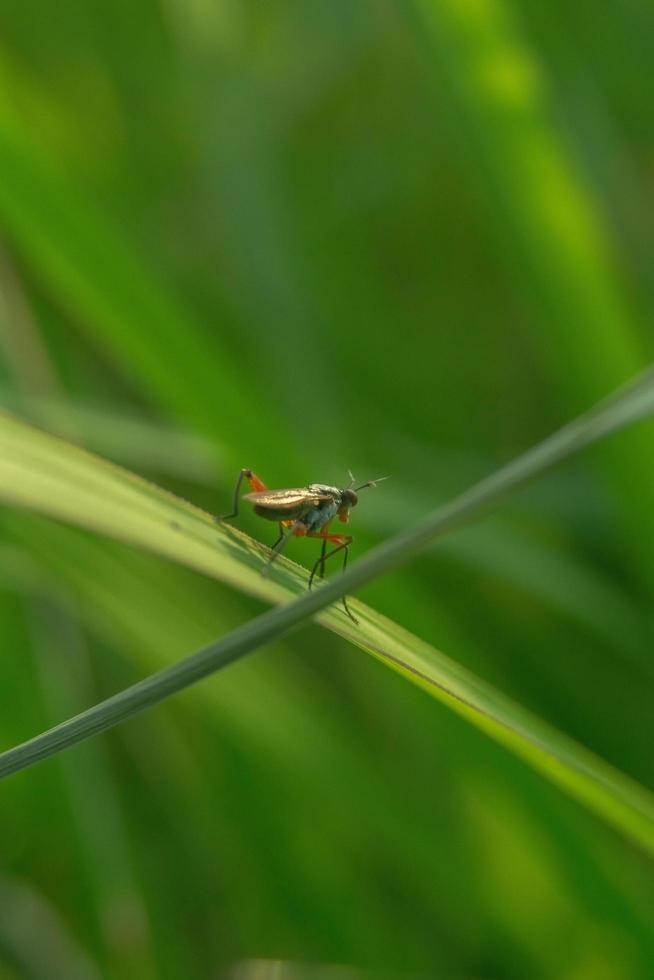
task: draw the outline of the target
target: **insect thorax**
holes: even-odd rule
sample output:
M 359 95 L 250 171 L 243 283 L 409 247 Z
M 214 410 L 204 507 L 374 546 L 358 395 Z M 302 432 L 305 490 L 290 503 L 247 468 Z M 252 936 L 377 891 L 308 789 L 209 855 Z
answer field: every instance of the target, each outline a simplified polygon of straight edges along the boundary
M 310 531 L 317 531 L 321 529 L 335 517 L 342 502 L 339 488 L 320 484 L 312 484 L 307 487 L 309 492 L 319 493 L 330 498 L 317 503 L 302 517 L 302 521 Z

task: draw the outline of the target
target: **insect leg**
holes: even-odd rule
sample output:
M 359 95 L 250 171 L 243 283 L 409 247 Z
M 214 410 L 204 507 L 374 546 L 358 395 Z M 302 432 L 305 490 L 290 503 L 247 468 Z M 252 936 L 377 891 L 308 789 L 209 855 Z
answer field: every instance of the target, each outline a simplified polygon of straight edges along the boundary
M 322 546 L 321 551 L 321 555 L 319 561 L 319 571 L 318 573 L 321 580 L 324 576 L 324 566 L 326 554 L 327 540 L 326 538 L 323 538 Z
M 347 567 L 348 550 L 353 538 L 348 535 L 326 534 L 318 532 L 307 536 L 322 538 L 323 544 L 321 555 L 314 564 L 310 576 L 308 588 L 311 590 L 315 576 L 319 569 L 324 573 L 324 565 L 326 561 L 340 551 L 344 551 L 343 571 Z M 345 611 L 349 618 L 356 624 L 358 623 L 348 606 L 346 597 L 343 595 L 342 602 Z M 326 541 L 334 542 L 337 546 L 325 554 Z
M 281 530 L 284 526 L 280 523 L 280 535 L 272 549 L 272 553 L 262 570 L 261 575 L 266 576 L 269 572 L 270 568 L 285 546 L 288 539 L 294 535 L 299 535 L 303 536 L 306 532 L 305 526 L 300 521 L 296 521 L 291 524 L 287 531 Z
M 283 523 L 279 523 L 279 536 L 271 547 L 271 550 L 275 551 L 280 545 L 286 534 Z
M 351 611 L 347 603 L 347 599 L 345 594 L 342 599 L 342 603 L 345 611 L 348 616 L 354 623 L 358 625 L 358 620 L 354 616 Z M 343 562 L 342 569 L 344 573 L 347 566 L 348 557 L 349 553 L 349 547 L 345 545 L 344 552 Z
M 246 479 L 253 491 L 263 491 L 269 488 L 248 468 L 241 469 L 235 488 L 233 499 L 233 508 L 232 512 L 216 518 L 217 522 L 231 519 L 238 516 L 239 512 L 240 496 L 240 490 L 243 480 Z
M 324 563 L 331 557 L 343 549 L 347 549 L 351 543 L 353 539 L 351 535 L 326 534 L 319 532 L 314 532 L 307 535 L 309 537 L 321 538 L 323 542 L 323 547 L 320 556 L 313 565 L 309 581 L 309 588 L 311 588 L 316 574 L 320 567 L 324 572 Z M 325 553 L 326 543 L 329 541 L 338 545 L 329 552 Z

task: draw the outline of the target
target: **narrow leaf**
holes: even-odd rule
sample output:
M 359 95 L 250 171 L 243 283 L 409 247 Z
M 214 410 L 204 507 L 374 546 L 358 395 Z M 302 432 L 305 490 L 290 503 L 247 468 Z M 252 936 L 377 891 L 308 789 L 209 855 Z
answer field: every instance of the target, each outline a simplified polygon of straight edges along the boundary
M 319 621 L 397 670 L 522 757 L 542 773 L 654 854 L 654 801 L 647 791 L 450 659 L 362 604 L 352 603 L 360 625 L 354 626 L 339 609 L 324 610 L 349 588 L 356 587 L 404 561 L 445 533 L 482 515 L 512 492 L 565 458 L 622 427 L 654 413 L 654 371 L 650 370 L 622 390 L 405 532 L 377 547 L 340 577 L 249 622 L 222 639 L 39 736 L 0 755 L 0 776 L 6 775 L 114 725 L 292 629 L 322 610 Z M 269 601 L 277 601 L 305 589 L 306 571 L 281 558 L 271 581 L 257 574 L 268 550 L 232 528 L 217 525 L 207 514 L 133 475 L 8 416 L 0 416 L 0 496 L 8 502 L 111 535 L 213 576 Z

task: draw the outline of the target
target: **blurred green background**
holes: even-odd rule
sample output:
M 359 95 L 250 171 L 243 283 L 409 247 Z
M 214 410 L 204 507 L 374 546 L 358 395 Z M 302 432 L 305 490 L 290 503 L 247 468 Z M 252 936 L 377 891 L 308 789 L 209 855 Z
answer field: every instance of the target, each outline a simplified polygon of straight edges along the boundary
M 654 7 L 644 0 L 620 4 L 519 0 L 62 0 L 4 0 L 0 12 L 0 401 L 4 407 L 113 459 L 214 512 L 227 511 L 239 467 L 251 466 L 273 487 L 390 476 L 352 515 L 353 559 L 569 419 L 652 360 L 654 296 Z M 263 978 L 444 977 L 485 979 L 638 980 L 654 972 L 654 886 L 650 860 L 434 700 L 333 636 L 312 626 L 108 734 L 7 780 L 0 789 L 0 980 Z M 652 742 L 654 547 L 652 424 L 618 436 L 542 481 L 491 518 L 361 592 L 364 598 L 648 786 L 654 785 Z M 2 510 L 0 545 L 0 734 L 6 748 L 202 645 L 260 611 L 260 605 L 196 574 L 34 516 Z M 240 525 L 268 541 L 276 530 L 245 514 Z M 316 548 L 297 540 L 289 556 L 310 565 Z

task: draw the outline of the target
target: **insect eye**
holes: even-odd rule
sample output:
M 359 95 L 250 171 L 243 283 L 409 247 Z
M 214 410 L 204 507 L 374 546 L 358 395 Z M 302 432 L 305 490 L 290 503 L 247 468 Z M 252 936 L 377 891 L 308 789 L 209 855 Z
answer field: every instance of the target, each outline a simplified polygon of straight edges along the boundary
M 342 498 L 344 503 L 349 507 L 355 506 L 358 502 L 358 496 L 355 491 L 348 489 L 342 492 Z

